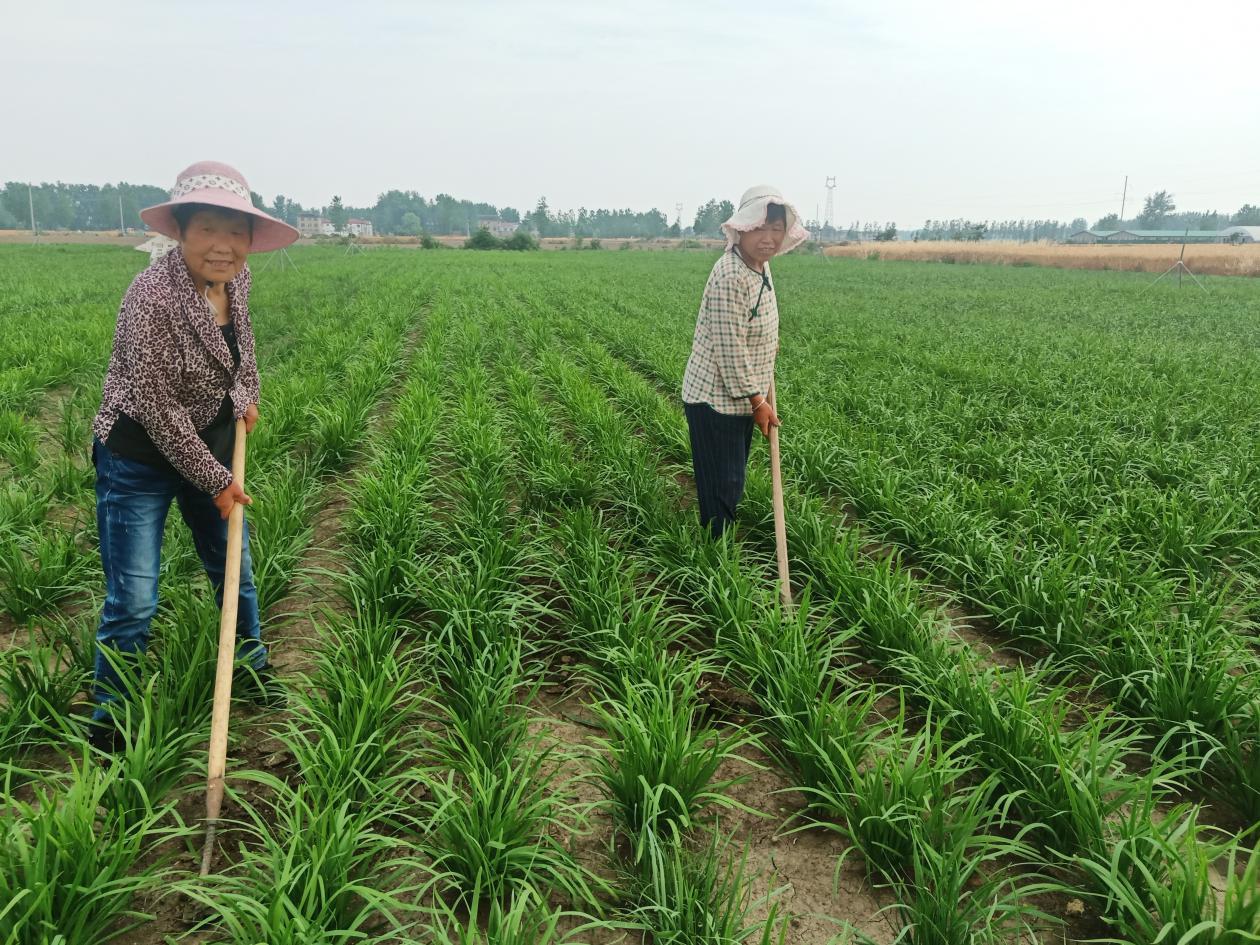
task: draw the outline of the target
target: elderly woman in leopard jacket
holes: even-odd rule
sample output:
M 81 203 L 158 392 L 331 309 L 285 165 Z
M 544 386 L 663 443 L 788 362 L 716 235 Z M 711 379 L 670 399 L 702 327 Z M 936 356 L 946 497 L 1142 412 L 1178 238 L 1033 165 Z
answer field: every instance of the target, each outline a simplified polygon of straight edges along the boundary
M 158 604 L 158 575 L 164 525 L 172 500 L 176 503 L 221 606 L 227 545 L 226 520 L 233 506 L 252 501 L 230 471 L 237 419 L 243 419 L 248 433 L 258 421 L 259 381 L 248 303 L 251 276 L 245 262 L 247 253 L 279 249 L 298 238 L 295 229 L 253 208 L 247 183 L 237 170 L 216 162 L 199 162 L 180 173 L 169 202 L 141 211 L 146 224 L 179 244 L 137 276 L 126 293 L 119 312 L 101 407 L 94 420 L 92 455 L 96 473 L 97 514 L 106 596 L 98 629 L 93 694 L 96 705 L 89 739 L 101 750 L 117 750 L 122 736 L 119 706 L 148 643 L 150 623 Z M 261 631 L 246 528 L 242 556 L 237 635 L 238 657 L 256 695 L 275 697 Z

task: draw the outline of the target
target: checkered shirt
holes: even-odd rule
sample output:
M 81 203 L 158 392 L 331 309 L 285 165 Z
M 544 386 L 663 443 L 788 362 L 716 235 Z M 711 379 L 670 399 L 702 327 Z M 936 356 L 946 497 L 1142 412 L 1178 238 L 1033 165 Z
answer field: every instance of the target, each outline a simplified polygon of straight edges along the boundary
M 750 415 L 752 411 L 748 398 L 755 394 L 766 394 L 773 379 L 778 343 L 779 321 L 776 298 L 772 283 L 763 286 L 763 278 L 732 250 L 726 252 L 714 265 L 705 289 L 697 320 L 692 349 L 683 379 L 682 398 L 685 403 L 707 403 L 720 413 L 735 415 Z M 766 281 L 771 277 L 768 263 L 765 270 Z

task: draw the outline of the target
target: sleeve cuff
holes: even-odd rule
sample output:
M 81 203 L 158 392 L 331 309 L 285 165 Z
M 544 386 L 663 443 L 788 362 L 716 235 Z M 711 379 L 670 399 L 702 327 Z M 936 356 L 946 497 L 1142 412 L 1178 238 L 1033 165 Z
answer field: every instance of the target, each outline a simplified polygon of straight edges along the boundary
M 202 483 L 196 483 L 202 490 L 213 497 L 217 495 L 231 484 L 233 477 L 231 471 L 224 467 L 220 467 L 220 475 L 215 476 L 208 479 Z

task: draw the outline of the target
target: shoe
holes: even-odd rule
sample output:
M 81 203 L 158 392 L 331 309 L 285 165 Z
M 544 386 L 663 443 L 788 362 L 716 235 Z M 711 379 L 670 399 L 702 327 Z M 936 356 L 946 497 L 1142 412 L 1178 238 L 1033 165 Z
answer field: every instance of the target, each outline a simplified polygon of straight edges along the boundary
M 269 662 L 259 669 L 248 666 L 239 667 L 233 674 L 233 692 L 252 704 L 267 708 L 282 708 L 288 703 L 287 691 L 276 675 L 273 666 Z
M 90 746 L 96 751 L 106 755 L 116 755 L 125 749 L 126 743 L 123 731 L 111 716 L 104 719 L 89 721 L 87 739 Z

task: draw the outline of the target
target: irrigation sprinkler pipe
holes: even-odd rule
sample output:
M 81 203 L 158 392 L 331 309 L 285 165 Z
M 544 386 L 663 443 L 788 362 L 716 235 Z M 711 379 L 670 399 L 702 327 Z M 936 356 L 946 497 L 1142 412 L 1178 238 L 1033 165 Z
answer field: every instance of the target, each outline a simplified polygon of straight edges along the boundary
M 226 557 L 209 749 L 206 803 L 206 837 L 202 855 L 200 876 L 208 875 L 213 857 L 215 834 L 223 800 L 232 680 L 235 656 L 235 644 L 242 550 L 244 505 L 235 502 L 229 516 Z M 232 466 L 233 481 L 244 488 L 246 430 L 244 419 L 237 419 Z
M 793 606 L 787 550 L 783 489 L 780 462 L 778 427 L 772 425 L 769 429 L 769 445 L 772 480 L 772 497 L 780 591 L 785 610 L 790 613 Z M 772 379 L 767 396 L 773 414 L 777 415 L 775 387 Z

